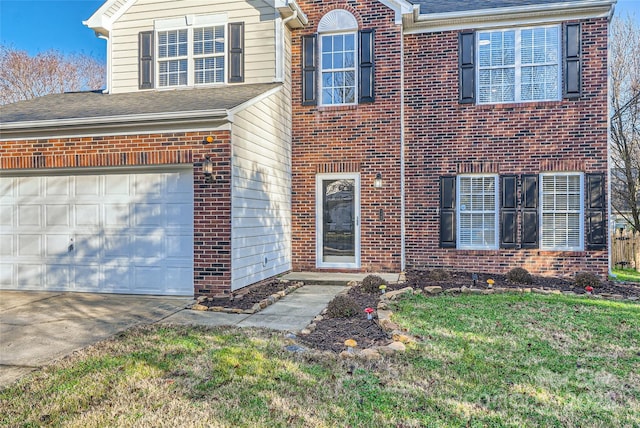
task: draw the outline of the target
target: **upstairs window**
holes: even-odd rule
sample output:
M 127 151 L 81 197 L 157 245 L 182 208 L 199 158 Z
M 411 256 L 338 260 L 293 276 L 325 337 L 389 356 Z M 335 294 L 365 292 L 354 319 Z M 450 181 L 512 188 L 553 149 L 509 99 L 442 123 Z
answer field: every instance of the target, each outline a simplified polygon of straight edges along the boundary
M 244 23 L 224 23 L 227 15 L 205 15 L 203 16 L 192 16 L 156 21 L 154 31 L 146 31 L 139 33 L 139 89 L 163 88 L 170 87 L 244 82 Z
M 541 27 L 478 32 L 478 103 L 494 103 L 540 101 L 559 100 L 561 86 L 560 41 L 558 25 L 549 27 Z
M 360 30 L 356 18 L 348 11 L 341 9 L 335 9 L 323 16 L 318 25 L 318 33 L 302 37 L 302 105 L 314 105 L 318 104 L 327 106 L 352 105 L 359 103 L 370 103 L 374 101 L 374 30 Z
M 158 32 L 158 74 L 160 87 L 202 84 L 224 83 L 225 57 L 225 26 L 219 26 Z
M 562 26 L 558 25 L 481 31 L 464 31 L 459 33 L 459 102 L 483 104 L 516 103 L 543 101 L 558 101 L 563 97 L 567 99 L 579 99 L 582 94 L 582 40 L 580 23 L 567 23 Z

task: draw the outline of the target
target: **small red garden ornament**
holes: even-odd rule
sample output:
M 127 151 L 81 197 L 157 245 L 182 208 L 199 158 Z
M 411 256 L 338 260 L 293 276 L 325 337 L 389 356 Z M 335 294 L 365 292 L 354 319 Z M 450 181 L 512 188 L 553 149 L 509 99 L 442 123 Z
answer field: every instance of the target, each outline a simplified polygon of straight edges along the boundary
M 591 286 L 586 286 L 585 289 L 587 293 L 587 294 L 591 295 L 593 291 L 593 287 Z
M 368 306 L 365 310 L 366 315 L 367 313 L 367 318 L 368 320 L 372 320 L 372 315 L 374 311 L 374 309 L 369 307 Z

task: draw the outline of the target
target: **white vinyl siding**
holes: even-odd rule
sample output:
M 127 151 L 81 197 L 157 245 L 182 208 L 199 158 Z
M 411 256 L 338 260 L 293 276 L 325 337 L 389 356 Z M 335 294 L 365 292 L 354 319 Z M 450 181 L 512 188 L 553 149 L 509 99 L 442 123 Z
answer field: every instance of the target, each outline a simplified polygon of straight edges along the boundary
M 154 30 L 154 21 L 178 18 L 182 18 L 184 23 L 186 15 L 201 16 L 216 14 L 225 14 L 227 22 L 245 22 L 245 43 L 245 84 L 274 82 L 276 71 L 275 21 L 276 12 L 274 7 L 267 2 L 252 4 L 245 2 L 222 1 L 218 2 L 206 2 L 199 0 L 166 1 L 154 0 L 137 0 L 115 23 L 111 32 L 112 48 L 112 59 L 111 63 L 112 75 L 112 93 L 133 92 L 138 90 L 138 32 Z M 269 20 L 265 17 L 275 17 Z M 159 81 L 155 85 L 159 87 Z
M 457 248 L 464 249 L 497 249 L 498 243 L 498 209 L 497 176 L 492 175 L 486 176 L 478 175 L 462 176 L 457 176 L 457 201 L 456 205 L 458 210 L 457 221 Z
M 291 270 L 291 105 L 288 91 L 281 90 L 235 114 L 233 126 L 232 215 L 232 291 L 265 279 Z
M 561 54 L 559 25 L 539 27 L 478 32 L 478 99 L 480 103 L 498 103 L 560 100 L 561 72 L 560 60 Z
M 547 250 L 581 251 L 584 246 L 584 242 L 583 183 L 583 175 L 578 173 L 541 174 L 540 198 L 541 202 L 541 248 Z

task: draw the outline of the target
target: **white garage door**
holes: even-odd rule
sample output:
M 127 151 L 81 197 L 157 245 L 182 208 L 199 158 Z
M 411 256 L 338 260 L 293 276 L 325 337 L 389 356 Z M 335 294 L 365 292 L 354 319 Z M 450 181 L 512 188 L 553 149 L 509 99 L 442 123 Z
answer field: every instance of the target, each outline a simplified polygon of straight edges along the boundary
M 0 289 L 174 295 L 193 295 L 193 203 L 192 170 L 163 170 L 125 171 L 97 174 L 0 177 Z

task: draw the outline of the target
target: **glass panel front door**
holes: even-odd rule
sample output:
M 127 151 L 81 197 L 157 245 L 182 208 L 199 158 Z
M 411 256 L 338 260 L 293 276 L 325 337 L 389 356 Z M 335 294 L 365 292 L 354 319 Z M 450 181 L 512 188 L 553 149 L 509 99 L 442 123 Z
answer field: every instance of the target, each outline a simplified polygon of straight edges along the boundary
M 320 251 L 318 263 L 320 267 L 357 267 L 359 256 L 359 244 L 358 181 L 356 177 L 350 178 L 319 178 L 318 189 L 320 193 L 318 202 L 321 206 L 319 224 L 321 230 L 318 237 L 321 241 L 318 249 Z

